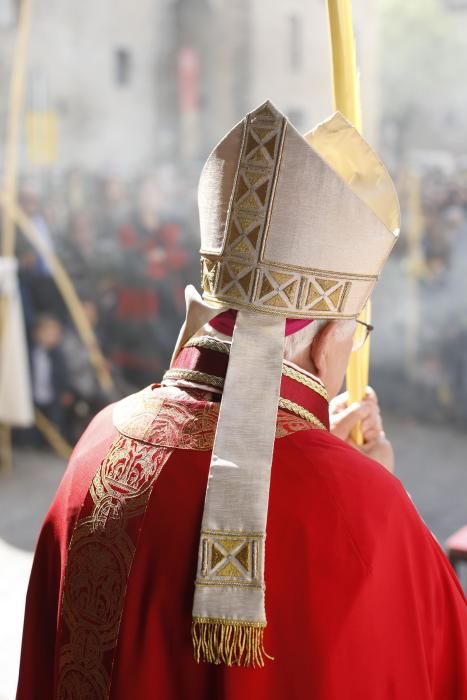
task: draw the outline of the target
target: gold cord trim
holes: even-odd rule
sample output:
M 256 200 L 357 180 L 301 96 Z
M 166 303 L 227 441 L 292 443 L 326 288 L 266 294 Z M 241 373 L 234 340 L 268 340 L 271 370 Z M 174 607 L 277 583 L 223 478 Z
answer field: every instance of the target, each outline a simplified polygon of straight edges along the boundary
M 327 400 L 328 400 L 328 394 L 325 387 L 318 382 L 286 364 L 283 364 L 282 371 L 282 375 L 290 378 L 310 388 Z M 224 354 L 230 354 L 230 344 L 216 339 L 209 336 L 201 336 L 197 338 L 193 338 L 186 343 L 183 347 L 206 347 L 210 349 L 216 350 Z M 171 372 L 190 372 L 193 370 L 168 370 Z M 206 377 L 214 377 L 214 375 L 203 375 Z M 187 377 L 178 377 L 182 379 Z
M 252 588 L 261 589 L 264 587 L 260 584 L 244 582 L 237 582 L 227 579 L 224 581 L 217 580 L 213 581 L 204 581 L 196 579 L 195 584 L 201 586 L 206 586 L 229 587 Z
M 292 412 L 307 421 L 322 429 L 326 430 L 325 425 L 317 418 L 312 413 L 301 406 L 287 399 L 281 398 L 279 400 L 279 407 L 283 408 Z
M 210 384 L 216 387 L 223 388 L 224 384 L 224 379 L 216 376 L 207 374 L 193 370 L 177 369 L 171 369 L 164 374 L 163 381 L 167 379 L 182 380 Z M 326 430 L 326 426 L 312 413 L 298 404 L 281 397 L 279 400 L 279 407 L 290 411 L 301 418 L 321 429 Z M 320 387 L 321 391 L 319 393 L 326 398 L 328 398 L 321 393 L 324 389 Z M 308 385 L 316 390 L 314 386 Z M 285 373 L 283 366 L 283 375 Z M 305 384 L 304 380 L 302 383 Z
M 225 354 L 229 355 L 230 351 L 230 343 L 225 342 L 209 336 L 201 336 L 192 338 L 187 342 L 185 343 L 184 347 L 205 347 L 219 352 Z
M 230 535 L 246 537 L 265 537 L 265 533 L 261 531 L 256 532 L 252 532 L 243 530 L 221 530 L 223 531 L 216 530 L 212 530 L 202 529 L 200 534 L 209 535 L 213 535 L 217 536 L 220 534 L 229 536 Z
M 192 627 L 192 637 L 195 659 L 198 663 L 202 661 L 218 665 L 223 663 L 228 666 L 236 665 L 246 667 L 265 667 L 265 658 L 274 659 L 265 652 L 263 638 L 265 623 L 258 623 L 245 621 L 213 618 L 204 618 L 194 617 Z
M 179 379 L 201 383 L 209 384 L 222 389 L 224 385 L 224 378 L 219 377 L 194 370 L 180 369 L 175 369 L 177 368 L 166 371 L 163 377 L 163 381 L 169 379 Z
M 325 388 L 320 384 L 311 378 L 307 376 L 295 369 L 285 364 L 284 363 L 282 370 L 282 374 L 312 389 L 317 393 L 327 400 L 328 400 L 328 394 Z

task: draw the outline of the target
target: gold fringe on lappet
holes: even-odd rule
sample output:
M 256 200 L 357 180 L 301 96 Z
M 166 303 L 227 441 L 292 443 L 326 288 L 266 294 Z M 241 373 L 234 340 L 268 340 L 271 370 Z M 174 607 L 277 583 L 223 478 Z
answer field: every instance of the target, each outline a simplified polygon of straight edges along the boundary
M 265 663 L 265 658 L 274 659 L 265 652 L 263 643 L 264 623 L 258 623 L 235 620 L 207 618 L 193 618 L 192 631 L 192 637 L 195 659 L 198 663 L 202 661 L 215 664 L 219 664 L 257 667 L 263 667 Z

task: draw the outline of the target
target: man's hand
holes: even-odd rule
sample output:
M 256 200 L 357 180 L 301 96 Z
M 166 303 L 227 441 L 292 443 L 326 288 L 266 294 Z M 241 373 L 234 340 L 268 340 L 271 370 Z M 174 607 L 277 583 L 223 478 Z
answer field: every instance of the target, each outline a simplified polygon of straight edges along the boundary
M 369 457 L 377 461 L 392 473 L 394 472 L 394 455 L 391 443 L 387 439 L 385 435 L 377 397 L 373 389 L 368 387 L 365 396 L 362 401 L 348 405 L 348 393 L 341 394 L 330 402 L 330 417 L 332 434 L 347 442 Z M 363 446 L 357 446 L 351 438 L 352 429 L 360 422 L 364 442 Z

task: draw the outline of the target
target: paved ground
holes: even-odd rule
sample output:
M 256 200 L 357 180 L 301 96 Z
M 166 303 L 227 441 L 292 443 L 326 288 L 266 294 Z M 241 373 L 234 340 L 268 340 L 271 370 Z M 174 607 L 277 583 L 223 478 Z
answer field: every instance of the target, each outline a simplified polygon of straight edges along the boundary
M 49 453 L 17 452 L 13 473 L 0 475 L 0 647 L 0 700 L 14 700 L 25 594 L 33 550 L 40 525 L 64 469 L 63 462 Z M 394 417 L 386 417 L 386 430 L 395 446 L 398 474 L 413 498 L 422 516 L 441 542 L 453 531 L 467 522 L 467 435 L 443 429 L 424 426 Z M 467 576 L 463 575 L 463 584 L 467 587 Z

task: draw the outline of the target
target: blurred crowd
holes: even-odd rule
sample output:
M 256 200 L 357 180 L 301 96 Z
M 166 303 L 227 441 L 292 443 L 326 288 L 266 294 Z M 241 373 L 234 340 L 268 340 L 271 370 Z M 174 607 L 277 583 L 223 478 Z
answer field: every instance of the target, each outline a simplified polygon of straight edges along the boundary
M 399 400 L 407 414 L 437 422 L 442 422 L 465 427 L 467 423 L 467 306 L 465 302 L 467 279 L 467 170 L 460 167 L 448 173 L 439 168 L 429 168 L 402 172 L 398 180 L 398 188 L 402 212 L 402 236 L 394 251 L 406 273 L 407 286 L 393 289 L 394 301 L 404 309 L 406 323 L 399 341 L 401 356 L 396 364 L 394 376 L 383 385 L 386 395 L 398 386 Z M 397 380 L 396 375 L 405 383 L 403 389 Z
M 160 178 L 154 174 L 129 185 L 114 176 L 96 179 L 76 170 L 70 173 L 60 188 L 49 187 L 49 194 L 43 197 L 31 183 L 22 183 L 19 195 L 20 206 L 27 213 L 43 243 L 61 262 L 71 279 L 104 357 L 114 383 L 113 391 L 104 391 L 47 263 L 18 231 L 17 244 L 20 283 L 28 341 L 34 402 L 44 415 L 56 425 L 65 439 L 74 444 L 91 417 L 109 401 L 158 380 L 166 367 L 184 314 L 184 285 L 198 275 L 198 256 L 185 207 L 176 208 L 177 191 L 168 193 L 160 186 Z M 21 441 L 42 442 L 37 430 L 31 430 L 29 436 L 21 435 Z
M 115 384 L 112 392 L 104 391 L 47 263 L 18 231 L 17 250 L 35 404 L 73 445 L 92 416 L 110 401 L 158 380 L 166 367 L 184 314 L 184 285 L 199 280 L 197 219 L 193 198 L 194 186 L 187 185 L 184 192 L 178 180 L 166 173 L 147 176 L 130 184 L 115 176 L 97 178 L 74 169 L 55 187 L 49 184 L 46 196 L 29 182 L 22 183 L 19 196 L 20 204 L 32 221 L 44 245 L 57 256 L 70 276 Z M 403 234 L 395 252 L 395 264 L 408 272 L 404 277 L 411 280 L 411 307 L 403 334 L 414 334 L 413 343 L 401 343 L 400 356 L 395 359 L 395 373 L 378 366 L 379 389 L 383 405 L 405 404 L 409 414 L 433 420 L 467 423 L 467 307 L 462 293 L 467 279 L 467 178 L 460 173 L 450 176 L 435 170 L 399 177 L 398 187 L 402 206 Z M 399 283 L 391 293 L 394 308 L 408 305 Z M 41 438 L 34 429 L 27 438 L 39 443 Z M 384 319 L 389 328 L 393 319 Z

